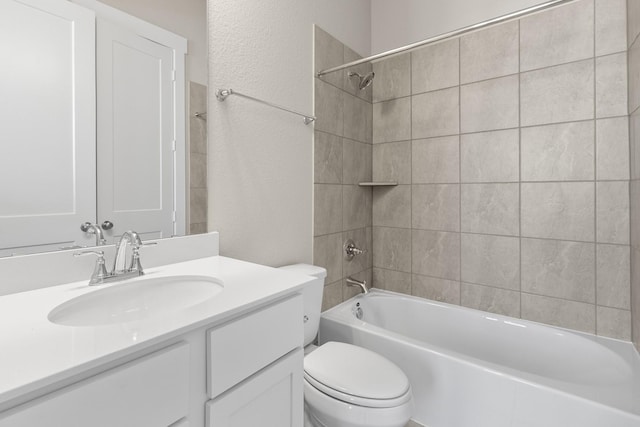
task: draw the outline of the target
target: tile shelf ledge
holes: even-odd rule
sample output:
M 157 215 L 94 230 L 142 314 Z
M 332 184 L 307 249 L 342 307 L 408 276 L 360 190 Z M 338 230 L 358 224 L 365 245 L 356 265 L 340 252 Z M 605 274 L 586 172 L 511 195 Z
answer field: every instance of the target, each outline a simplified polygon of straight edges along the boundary
M 361 182 L 360 181 L 359 186 L 364 187 L 369 187 L 388 186 L 396 186 L 399 184 L 396 182 L 390 182 L 383 181 L 385 182 Z

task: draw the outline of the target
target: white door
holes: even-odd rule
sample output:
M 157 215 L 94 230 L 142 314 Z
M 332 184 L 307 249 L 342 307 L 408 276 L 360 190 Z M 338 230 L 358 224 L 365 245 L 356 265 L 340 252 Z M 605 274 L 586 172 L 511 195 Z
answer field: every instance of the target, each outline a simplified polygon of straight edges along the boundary
M 95 221 L 95 43 L 95 21 L 93 12 L 63 0 L 1 0 L 0 5 L 0 51 L 3 57 L 0 76 L 0 256 L 16 253 L 34 252 L 72 245 L 91 245 L 95 237 L 82 232 L 79 225 L 86 221 Z
M 144 239 L 168 237 L 174 234 L 174 92 L 173 50 L 143 37 L 117 24 L 98 18 L 97 23 L 97 103 L 98 207 L 98 223 L 111 222 L 114 227 L 105 231 L 105 236 L 110 242 L 128 229 L 136 230 Z

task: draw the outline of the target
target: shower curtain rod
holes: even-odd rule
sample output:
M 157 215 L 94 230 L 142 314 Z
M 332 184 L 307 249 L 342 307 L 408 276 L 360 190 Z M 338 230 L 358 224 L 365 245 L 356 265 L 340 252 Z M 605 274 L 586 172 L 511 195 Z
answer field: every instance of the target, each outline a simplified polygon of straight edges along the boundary
M 341 65 L 316 72 L 317 78 L 326 74 L 344 69 L 411 50 L 420 47 L 435 43 L 450 38 L 458 36 L 511 20 L 515 19 L 559 5 L 572 2 L 577 0 L 553 0 L 541 4 L 475 24 L 436 36 L 398 48 L 377 54 Z

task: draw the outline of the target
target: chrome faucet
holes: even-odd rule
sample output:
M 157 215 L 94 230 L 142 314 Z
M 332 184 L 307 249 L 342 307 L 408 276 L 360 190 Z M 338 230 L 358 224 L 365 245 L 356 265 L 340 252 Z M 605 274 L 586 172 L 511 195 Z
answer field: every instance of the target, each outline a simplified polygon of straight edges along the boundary
M 346 280 L 347 285 L 350 286 L 357 286 L 361 288 L 363 294 L 367 294 L 369 291 L 366 286 L 366 280 L 364 280 L 360 281 L 352 278 L 353 277 L 348 277 Z
M 86 222 L 81 225 L 80 229 L 84 232 L 90 234 L 95 234 L 96 238 L 96 246 L 104 245 L 106 244 L 106 240 L 104 237 L 101 227 L 96 224 L 93 224 L 89 222 Z
M 158 243 L 143 243 L 138 234 L 131 230 L 124 233 L 121 237 L 116 246 L 116 251 L 113 268 L 111 272 L 107 271 L 105 266 L 104 251 L 85 251 L 73 254 L 76 256 L 95 255 L 98 259 L 93 273 L 89 282 L 90 286 L 106 283 L 144 275 L 144 271 L 141 265 L 139 251 L 141 247 L 146 246 L 155 245 Z M 125 258 L 128 244 L 132 247 L 131 263 L 127 267 Z
M 134 271 L 139 271 L 140 275 L 144 274 L 139 260 L 139 250 L 142 245 L 142 242 L 139 236 L 135 231 L 129 230 L 122 234 L 122 235 L 116 246 L 116 252 L 113 265 L 112 274 L 120 274 Z M 125 259 L 127 246 L 128 242 L 132 248 L 132 256 L 130 266 L 127 268 Z

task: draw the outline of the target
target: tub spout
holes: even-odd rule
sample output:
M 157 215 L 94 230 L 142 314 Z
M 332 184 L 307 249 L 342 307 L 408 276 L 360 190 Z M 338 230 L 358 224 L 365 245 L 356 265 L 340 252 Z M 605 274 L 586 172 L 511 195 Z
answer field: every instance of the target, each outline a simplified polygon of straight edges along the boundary
M 347 285 L 350 286 L 356 286 L 360 287 L 363 293 L 367 294 L 369 291 L 366 286 L 366 280 L 361 281 L 353 279 L 352 277 L 348 277 L 346 280 Z

